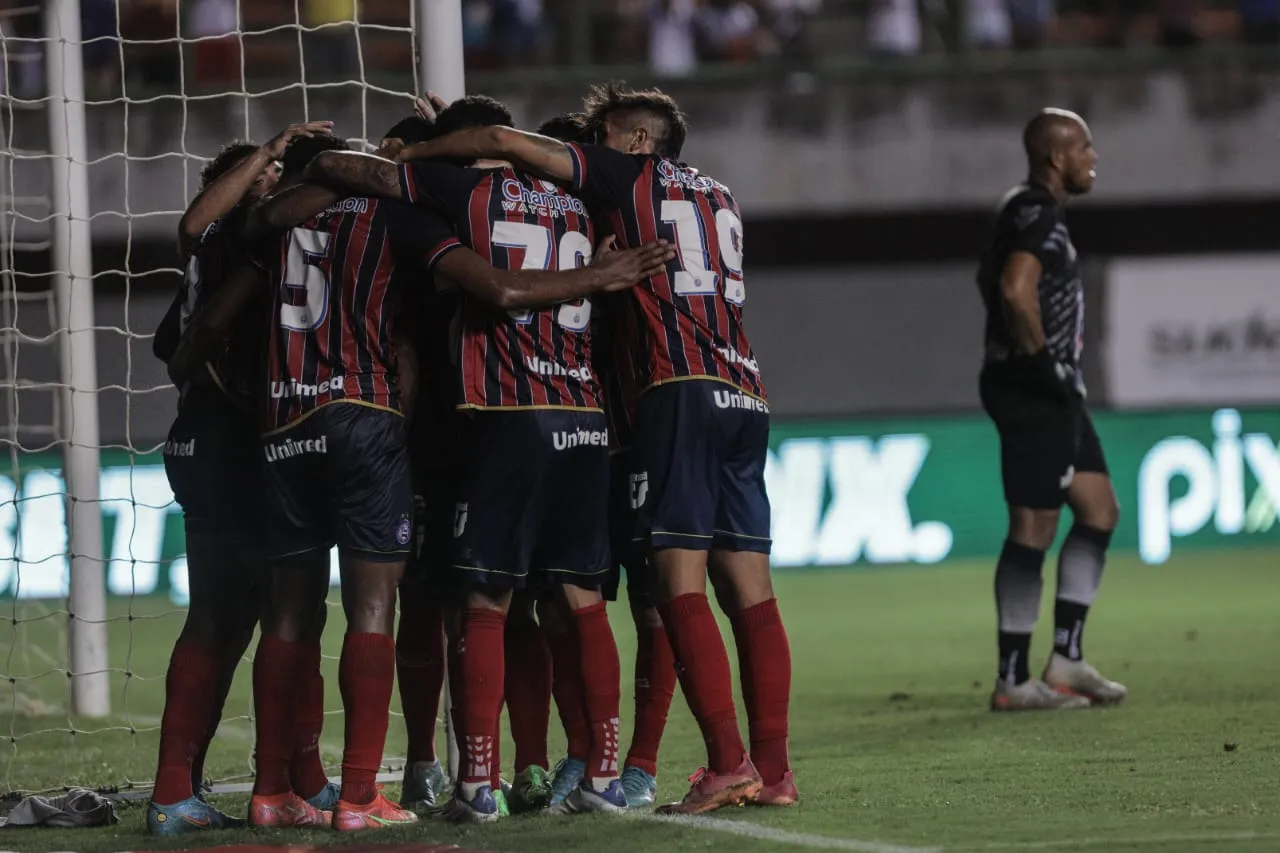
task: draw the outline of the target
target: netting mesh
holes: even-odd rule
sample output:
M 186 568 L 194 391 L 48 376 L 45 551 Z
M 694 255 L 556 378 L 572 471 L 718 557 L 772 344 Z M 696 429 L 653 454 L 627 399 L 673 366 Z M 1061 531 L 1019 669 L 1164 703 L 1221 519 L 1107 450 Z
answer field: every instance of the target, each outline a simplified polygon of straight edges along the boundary
M 375 137 L 410 107 L 407 90 L 416 89 L 412 11 L 407 0 L 351 3 L 352 19 L 343 21 L 342 4 L 245 0 L 122 0 L 98 5 L 110 14 L 85 13 L 79 39 L 54 30 L 55 13 L 38 3 L 0 9 L 0 73 L 3 77 L 0 266 L 0 438 L 8 459 L 0 468 L 0 696 L 0 788 L 10 792 L 55 790 L 73 784 L 98 788 L 145 789 L 153 775 L 168 656 L 182 624 L 187 585 L 180 509 L 174 504 L 159 455 L 177 397 L 150 352 L 152 334 L 181 276 L 174 230 L 207 160 L 232 137 L 262 142 L 293 121 L 333 118 L 336 132 L 355 141 Z M 71 612 L 68 508 L 77 498 L 67 494 L 60 450 L 68 439 L 68 372 L 79 368 L 64 357 L 68 314 L 53 285 L 61 263 L 49 237 L 54 215 L 48 111 L 62 103 L 62 91 L 49 92 L 49 64 L 78 54 L 83 60 L 93 271 L 91 281 L 74 280 L 72 286 L 92 291 L 101 461 L 98 503 L 102 518 L 110 711 L 103 717 L 75 713 L 70 646 L 90 622 Z M 206 767 L 208 777 L 223 784 L 244 781 L 252 771 L 252 723 L 247 668 L 242 666 Z M 322 755 L 333 767 L 342 737 L 335 664 L 340 631 L 326 639 L 327 713 Z M 387 754 L 400 754 L 399 726 L 393 724 Z

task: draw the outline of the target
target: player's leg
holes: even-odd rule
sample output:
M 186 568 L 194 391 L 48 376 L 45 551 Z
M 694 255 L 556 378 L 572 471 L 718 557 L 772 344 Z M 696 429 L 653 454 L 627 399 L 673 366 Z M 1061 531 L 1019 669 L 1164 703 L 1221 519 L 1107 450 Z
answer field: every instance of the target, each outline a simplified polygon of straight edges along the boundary
M 224 814 L 199 797 L 204 758 L 219 721 L 234 670 L 251 637 L 258 611 L 249 604 L 257 599 L 247 593 L 259 568 L 247 561 L 237 543 L 242 539 L 228 511 L 237 484 L 224 465 L 235 450 L 235 422 L 221 430 L 225 403 L 215 389 L 192 390 L 170 432 L 165 457 L 166 472 L 177 499 L 184 509 L 191 599 L 183 629 L 173 649 L 166 678 L 166 699 L 162 718 L 156 782 L 147 814 L 148 830 L 155 834 L 178 834 L 201 829 L 240 826 L 241 822 Z M 247 431 L 249 464 L 256 463 L 256 436 L 251 426 Z
M 261 637 L 254 657 L 253 692 L 255 715 L 255 781 L 249 809 L 249 823 L 259 827 L 329 826 L 331 812 L 314 808 L 294 791 L 291 770 L 295 753 L 301 695 L 312 664 L 312 651 L 318 643 L 319 624 L 328 588 L 328 542 L 323 543 L 300 552 L 294 547 L 288 557 L 278 560 L 271 568 L 261 626 Z
M 444 612 L 440 598 L 431 587 L 420 549 L 400 585 L 400 617 L 396 638 L 397 681 L 408 739 L 401 803 L 403 807 L 418 810 L 434 806 L 446 783 L 444 772 L 436 753 L 437 720 L 445 675 L 445 649 Z M 419 549 L 427 537 L 419 535 Z
M 675 662 L 669 639 L 652 595 L 652 581 L 645 556 L 636 553 L 631 559 L 627 570 L 628 600 L 637 637 L 637 647 L 634 672 L 635 714 L 632 738 L 623 767 L 622 782 L 629 806 L 633 808 L 651 805 L 656 801 L 659 750 L 676 684 Z
M 328 614 L 328 603 L 322 600 L 315 615 L 312 630 L 307 639 L 299 676 L 299 689 L 296 699 L 294 753 L 290 768 L 291 783 L 294 791 L 312 806 L 324 812 L 330 812 L 336 807 L 340 792 L 339 786 L 329 781 L 321 759 L 319 746 L 324 724 L 325 686 L 321 665 L 322 659 L 321 641 Z
M 505 628 L 505 698 L 512 736 L 515 743 L 515 775 L 512 780 L 509 805 L 513 814 L 540 810 L 550 805 L 552 794 L 547 745 L 552 693 L 552 660 L 547 641 L 535 615 L 536 597 L 526 590 L 515 595 Z
M 342 598 L 347 627 L 339 662 L 339 683 L 345 715 L 341 797 L 333 813 L 333 828 L 339 831 L 355 831 L 415 823 L 418 816 L 383 797 L 375 783 L 386 740 L 396 661 L 394 636 L 396 596 L 412 549 L 413 498 L 403 420 L 393 413 L 364 406 L 341 404 L 323 408 L 310 418 L 326 439 L 326 452 L 342 576 Z
M 1032 678 L 1029 667 L 1031 638 L 1039 613 L 1043 583 L 1042 574 L 1046 551 L 1056 535 L 1060 511 L 1071 476 L 1079 434 L 1078 411 L 995 381 L 984 371 L 980 387 L 983 404 L 996 425 L 1000 438 L 1002 479 L 1010 524 L 997 564 L 994 583 L 998 628 L 998 678 L 990 703 L 993 710 L 1044 710 L 1088 707 L 1086 701 L 1056 693 L 1040 679 Z
M 453 574 L 458 587 L 466 589 L 457 639 L 450 637 L 448 674 L 461 756 L 452 802 L 441 816 L 457 822 L 491 822 L 500 817 L 499 739 L 498 732 L 505 678 L 505 623 L 514 590 L 527 588 L 529 565 L 540 509 L 534 495 L 545 464 L 529 422 L 529 412 L 484 412 L 474 415 L 465 432 L 467 443 L 461 455 L 464 468 L 460 478 L 453 527 Z
M 707 770 L 696 777 L 693 787 L 682 802 L 662 809 L 697 813 L 737 803 L 757 795 L 761 782 L 750 762 L 738 726 L 727 650 L 706 593 L 707 555 L 713 540 L 722 460 L 720 428 L 709 382 L 690 381 L 652 388 L 641 397 L 637 408 L 632 487 L 642 542 L 650 546 L 657 601 L 678 668 L 680 684 L 701 731 L 708 750 Z
M 587 754 L 591 743 L 591 727 L 587 716 L 580 665 L 580 652 L 577 633 L 573 628 L 566 606 L 557 595 L 543 595 L 538 605 L 539 620 L 552 657 L 552 690 L 559 717 L 565 733 L 567 745 L 566 757 L 557 764 L 552 779 L 552 806 L 559 805 L 585 776 Z
M 657 798 L 657 765 L 659 749 L 676 683 L 674 657 L 653 596 L 653 579 L 645 548 L 635 541 L 637 529 L 636 511 L 632 506 L 630 480 L 632 456 L 629 450 L 615 451 L 611 459 L 609 494 L 610 551 L 614 567 L 609 581 L 603 589 L 605 600 L 615 600 L 622 573 L 626 572 L 628 602 L 637 638 L 634 672 L 634 700 L 635 714 L 632 738 L 623 767 L 621 779 L 629 808 L 652 806 Z
M 1110 541 L 1119 518 L 1119 508 L 1100 442 L 1087 414 L 1084 419 L 1074 478 L 1067 490 L 1067 501 L 1075 520 L 1060 550 L 1055 608 L 1054 646 L 1043 679 L 1060 692 L 1085 696 L 1094 704 L 1115 704 L 1123 700 L 1128 692 L 1123 685 L 1105 678 L 1083 658 L 1083 635 L 1086 619 L 1098 592 Z
M 788 639 L 771 582 L 769 555 L 771 548 L 771 510 L 765 486 L 764 471 L 768 451 L 769 419 L 767 412 L 750 409 L 726 409 L 720 413 L 727 439 L 719 481 L 720 487 L 713 544 L 710 560 L 710 577 L 722 609 L 730 618 L 738 654 L 741 685 L 747 714 L 751 757 L 764 786 L 753 802 L 765 805 L 793 806 L 799 799 L 790 765 L 788 745 L 792 661 Z

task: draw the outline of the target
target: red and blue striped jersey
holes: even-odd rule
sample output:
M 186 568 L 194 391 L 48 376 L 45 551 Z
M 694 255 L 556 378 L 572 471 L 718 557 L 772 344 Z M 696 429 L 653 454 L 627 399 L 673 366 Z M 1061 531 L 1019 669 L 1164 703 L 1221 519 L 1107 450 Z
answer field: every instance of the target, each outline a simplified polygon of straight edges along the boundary
M 404 197 L 437 212 L 456 229 L 456 240 L 433 245 L 430 254 L 433 264 L 458 245 L 466 245 L 498 269 L 572 269 L 590 263 L 594 242 L 593 226 L 582 201 L 556 186 L 508 168 L 488 169 L 462 168 L 441 162 L 417 160 L 405 164 L 400 172 Z M 456 363 L 459 374 L 459 408 L 480 409 L 563 408 L 601 410 L 601 389 L 592 371 L 591 302 L 583 299 L 540 310 L 503 312 L 464 293 L 460 303 L 460 331 Z
M 764 401 L 765 388 L 742 322 L 745 293 L 743 274 L 743 228 L 739 207 L 728 187 L 682 163 L 654 155 L 629 155 L 601 146 L 566 143 L 574 162 L 573 185 L 613 229 L 620 247 L 635 247 L 664 238 L 678 250 L 663 272 L 628 292 L 628 307 L 622 329 L 630 348 L 645 355 L 638 364 L 640 388 L 684 379 L 705 378 L 724 382 Z
M 282 430 L 326 404 L 337 402 L 358 402 L 400 413 L 401 406 L 391 328 L 410 287 L 427 286 L 421 212 L 401 203 L 353 196 L 340 201 L 273 240 L 258 265 L 267 270 L 274 289 L 270 320 L 265 431 Z

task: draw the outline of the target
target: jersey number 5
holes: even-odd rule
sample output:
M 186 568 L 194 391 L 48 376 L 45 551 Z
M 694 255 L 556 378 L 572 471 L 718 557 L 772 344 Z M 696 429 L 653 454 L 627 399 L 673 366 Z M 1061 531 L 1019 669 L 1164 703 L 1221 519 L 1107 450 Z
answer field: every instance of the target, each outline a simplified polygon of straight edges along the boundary
M 521 269 L 550 269 L 550 258 L 553 236 L 549 228 L 531 223 L 501 221 L 494 225 L 492 239 L 493 246 L 525 250 Z M 557 252 L 558 270 L 576 269 L 589 263 L 592 257 L 592 247 L 588 236 L 577 231 L 567 231 L 561 238 Z M 556 314 L 556 323 L 569 331 L 584 332 L 590 324 L 591 304 L 589 300 L 583 299 L 561 305 Z M 509 312 L 516 323 L 526 323 L 531 321 L 534 312 L 527 310 Z
M 731 304 L 742 305 L 745 301 L 745 289 L 743 276 L 742 225 L 740 218 L 730 208 L 719 208 L 714 216 L 716 246 L 709 246 L 703 220 L 695 203 L 687 200 L 663 200 L 660 209 L 661 220 L 674 226 L 681 269 L 672 276 L 673 293 L 682 297 L 714 295 L 721 284 L 719 275 L 710 269 L 710 250 L 719 251 L 720 266 L 726 273 L 723 283 L 723 298 Z
M 327 256 L 331 237 L 329 233 L 294 227 L 291 232 L 280 296 L 280 326 L 291 331 L 307 332 L 318 328 L 326 318 L 329 305 L 329 275 L 320 263 Z M 299 289 L 305 293 L 305 303 L 300 305 L 291 303 Z

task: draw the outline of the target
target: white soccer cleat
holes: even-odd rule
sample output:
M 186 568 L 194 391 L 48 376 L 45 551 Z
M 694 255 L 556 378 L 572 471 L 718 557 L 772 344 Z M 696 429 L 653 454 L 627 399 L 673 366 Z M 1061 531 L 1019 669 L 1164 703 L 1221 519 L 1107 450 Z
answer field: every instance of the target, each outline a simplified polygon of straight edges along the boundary
M 1062 694 L 1073 695 L 1086 698 L 1094 705 L 1112 705 L 1120 703 L 1126 698 L 1127 688 L 1122 684 L 1105 678 L 1094 667 L 1084 660 L 1073 661 L 1055 652 L 1051 654 L 1042 679 L 1052 688 Z
M 991 697 L 991 711 L 1023 711 L 1084 709 L 1090 707 L 1090 700 L 1083 696 L 1058 692 L 1044 681 L 1034 678 L 1017 685 L 1012 685 L 1002 680 L 997 681 L 996 687 Z

